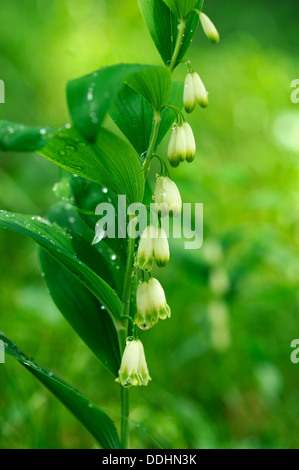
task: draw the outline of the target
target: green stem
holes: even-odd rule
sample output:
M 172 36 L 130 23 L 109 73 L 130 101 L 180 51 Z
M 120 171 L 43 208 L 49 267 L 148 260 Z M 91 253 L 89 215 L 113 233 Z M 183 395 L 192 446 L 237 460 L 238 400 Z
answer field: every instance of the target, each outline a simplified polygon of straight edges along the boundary
M 128 256 L 123 293 L 123 323 L 124 327 L 121 333 L 122 350 L 124 350 L 126 345 L 126 339 L 128 335 L 128 318 L 130 311 L 130 307 L 131 287 L 133 272 L 134 253 L 135 245 L 135 240 L 132 225 L 130 229 L 128 245 Z M 129 390 L 122 387 L 121 390 L 121 447 L 126 450 L 129 446 Z M 145 161 L 143 166 L 145 178 L 149 170 L 151 159 L 153 153 L 156 145 L 161 119 L 161 112 L 155 110 L 154 115 L 154 125 Z
M 146 177 L 149 170 L 150 166 L 151 159 L 156 145 L 158 135 L 161 119 L 161 112 L 156 110 L 154 112 L 154 122 L 153 129 L 149 145 L 143 167 L 145 177 Z
M 121 389 L 121 448 L 124 449 L 128 449 L 129 447 L 129 390 L 123 387 Z
M 186 21 L 181 19 L 179 24 L 178 27 L 178 34 L 175 47 L 170 65 L 169 66 L 170 72 L 173 72 L 175 66 L 178 58 L 182 42 L 186 25 Z
M 130 303 L 131 285 L 133 272 L 134 252 L 135 244 L 135 239 L 133 236 L 129 236 L 128 247 L 128 257 L 125 277 L 123 293 L 123 316 L 127 316 L 129 315 Z M 132 233 L 129 235 L 133 235 Z
M 134 252 L 135 244 L 135 239 L 132 235 L 134 234 L 130 232 L 128 243 L 128 257 L 125 278 L 123 293 L 123 330 L 121 330 L 121 336 L 122 350 L 124 350 L 126 345 L 126 339 L 128 335 L 128 325 L 130 309 L 131 286 L 133 273 Z M 126 450 L 129 446 L 129 409 L 129 390 L 122 387 L 121 390 L 121 447 Z

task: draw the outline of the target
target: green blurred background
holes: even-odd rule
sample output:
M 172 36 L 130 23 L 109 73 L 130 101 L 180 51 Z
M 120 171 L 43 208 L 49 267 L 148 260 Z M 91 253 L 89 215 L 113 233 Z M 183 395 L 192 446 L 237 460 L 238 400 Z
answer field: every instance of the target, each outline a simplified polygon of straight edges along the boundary
M 291 80 L 299 78 L 298 57 L 298 1 L 275 2 L 271 1 L 206 0 L 204 11 L 213 19 L 221 34 L 220 46 L 211 46 L 199 27 L 187 56 L 202 77 L 209 92 L 210 106 L 205 110 L 197 109 L 189 119 L 196 133 L 198 150 L 195 162 L 172 171 L 185 202 L 204 202 L 204 247 L 197 251 L 184 250 L 183 241 L 171 242 L 171 263 L 158 274 L 172 309 L 172 318 L 142 335 L 152 381 L 146 389 L 131 390 L 131 418 L 144 426 L 132 428 L 132 448 L 155 448 L 151 435 L 156 435 L 167 448 L 295 448 L 299 446 L 299 366 L 290 362 L 291 340 L 299 336 L 298 293 L 299 271 L 298 239 L 299 177 L 299 106 L 290 102 Z M 9 0 L 0 0 L 0 77 L 6 83 L 6 103 L 0 105 L 1 118 L 25 123 L 58 127 L 69 120 L 65 98 L 65 82 L 109 64 L 120 62 L 162 63 L 138 9 L 137 0 Z M 119 387 L 74 332 L 54 306 L 42 278 L 35 243 L 9 231 L 0 230 L 0 329 L 40 364 L 63 378 L 107 410 L 119 425 Z M 0 367 L 0 448 L 96 448 L 93 440 L 78 421 L 24 369 L 9 357 Z M 58 178 L 58 168 L 35 154 L 0 154 L 0 208 L 25 213 L 44 215 L 55 199 L 51 189 Z M 185 70 L 182 65 L 175 73 L 175 79 L 184 80 Z

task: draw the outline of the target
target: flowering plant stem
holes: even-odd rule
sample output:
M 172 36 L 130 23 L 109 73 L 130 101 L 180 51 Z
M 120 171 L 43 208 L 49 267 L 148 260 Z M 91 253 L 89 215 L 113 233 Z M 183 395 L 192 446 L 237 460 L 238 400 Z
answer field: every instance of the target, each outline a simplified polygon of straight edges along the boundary
M 130 307 L 131 288 L 131 284 L 133 273 L 134 254 L 135 242 L 135 237 L 130 233 L 128 244 L 128 259 L 123 292 L 123 310 L 124 328 L 122 331 L 122 340 L 121 342 L 123 351 L 126 345 L 126 339 L 128 335 L 128 319 Z M 121 447 L 126 450 L 129 446 L 129 390 L 122 387 L 121 390 Z M 149 170 L 152 156 L 156 145 L 161 119 L 161 112 L 154 110 L 154 116 L 153 129 L 152 133 L 143 168 L 146 182 L 146 176 Z
M 122 349 L 124 350 L 126 345 L 126 339 L 128 335 L 128 319 L 130 311 L 131 281 L 132 281 L 133 269 L 134 255 L 135 237 L 129 237 L 128 244 L 128 259 L 126 272 L 124 285 L 123 298 L 123 314 L 124 326 L 121 331 L 122 335 L 121 340 Z M 128 419 L 129 415 L 129 390 L 121 386 L 121 447 L 126 450 L 129 446 L 129 423 Z
M 183 38 L 186 25 L 186 21 L 184 20 L 180 20 L 180 22 L 178 26 L 178 34 L 175 47 L 170 65 L 169 64 L 169 68 L 171 72 L 172 73 L 176 64 L 180 50 Z
M 145 180 L 150 167 L 150 165 L 151 159 L 154 152 L 159 131 L 160 124 L 161 120 L 161 112 L 155 110 L 154 113 L 154 118 L 153 129 L 149 145 L 144 163 L 143 168 L 144 170 Z

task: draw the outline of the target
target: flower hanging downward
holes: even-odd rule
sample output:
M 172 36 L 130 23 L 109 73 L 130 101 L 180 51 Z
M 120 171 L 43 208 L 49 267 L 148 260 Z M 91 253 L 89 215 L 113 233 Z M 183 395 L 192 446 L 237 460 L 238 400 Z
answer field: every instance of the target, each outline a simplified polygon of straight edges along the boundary
M 186 161 L 190 163 L 194 160 L 196 152 L 196 144 L 193 132 L 191 126 L 186 122 L 183 123 L 182 127 L 185 133 L 186 145 Z
M 185 79 L 184 88 L 184 92 L 183 99 L 184 107 L 187 113 L 192 113 L 195 107 L 196 103 L 196 101 L 194 89 L 193 74 L 190 72 L 188 72 Z
M 153 313 L 163 320 L 171 317 L 171 311 L 169 306 L 166 301 L 165 293 L 159 281 L 155 278 L 151 278 L 148 283 L 149 295 L 152 305 Z
M 168 177 L 159 176 L 157 179 L 155 189 L 155 193 L 154 195 L 157 211 L 161 213 L 161 217 L 164 217 L 166 215 L 172 215 L 176 216 L 180 215 L 182 208 L 182 202 L 180 194 L 178 189 L 175 183 Z
M 138 327 L 144 330 L 149 329 L 157 323 L 158 319 L 158 313 L 155 311 L 154 313 L 152 302 L 150 296 L 148 282 L 140 282 L 137 288 L 136 298 L 137 312 L 135 316 L 134 320 Z
M 154 254 L 156 262 L 158 267 L 164 267 L 169 262 L 170 256 L 169 244 L 165 230 L 161 228 L 158 228 L 156 232 L 156 237 L 154 240 Z
M 187 153 L 186 145 L 186 141 L 184 129 L 180 126 L 176 125 L 173 129 L 171 137 L 168 148 L 168 158 L 169 162 L 172 167 L 178 167 L 178 165 L 186 159 L 186 151 Z
M 220 38 L 217 30 L 215 26 L 208 16 L 202 12 L 200 12 L 199 16 L 201 23 L 203 29 L 205 34 L 210 41 L 215 44 L 219 43 Z
M 191 113 L 194 109 L 197 101 L 201 107 L 204 108 L 208 106 L 208 93 L 198 73 L 194 72 L 188 72 L 186 76 L 185 82 L 184 95 L 184 107 L 187 113 Z
M 137 289 L 137 297 L 136 301 L 137 305 L 137 311 L 134 320 L 138 327 L 144 330 L 149 329 L 157 323 L 159 319 L 163 319 L 170 318 L 171 314 L 171 310 L 166 301 L 164 290 L 158 280 L 152 277 L 148 282 L 140 282 Z
M 192 129 L 190 125 L 185 121 L 181 126 L 175 124 L 171 137 L 168 148 L 168 158 L 169 162 L 172 167 L 178 167 L 179 164 L 184 161 L 192 162 L 194 159 L 196 151 L 196 146 L 194 137 Z
M 152 271 L 153 261 L 154 239 L 156 235 L 156 228 L 150 225 L 145 228 L 142 234 L 140 240 L 137 253 L 137 264 L 139 268 L 145 271 Z
M 133 340 L 127 342 L 123 355 L 120 369 L 119 370 L 119 375 L 115 382 L 117 382 L 124 387 L 137 386 L 147 386 L 149 381 L 151 380 L 148 370 L 144 352 L 143 346 L 140 340 Z

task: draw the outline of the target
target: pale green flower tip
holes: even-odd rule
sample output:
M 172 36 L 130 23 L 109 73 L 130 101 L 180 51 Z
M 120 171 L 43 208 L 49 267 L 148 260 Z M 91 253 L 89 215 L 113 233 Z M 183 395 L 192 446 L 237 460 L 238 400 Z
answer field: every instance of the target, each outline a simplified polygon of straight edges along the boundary
M 163 308 L 165 309 L 160 310 L 159 315 L 159 319 L 164 320 L 171 317 L 171 310 L 168 304 L 165 304 L 167 305 Z
M 134 318 L 134 321 L 139 328 L 143 330 L 148 330 L 150 329 L 157 323 L 158 319 L 153 315 L 145 317 L 137 313 Z
M 145 371 L 140 373 L 140 383 L 141 381 L 140 385 L 147 386 L 148 386 L 149 381 L 151 381 L 152 380 L 148 373 L 148 371 Z
M 191 105 L 186 103 L 184 105 L 185 111 L 189 114 L 190 114 L 194 111 L 195 107 L 195 102 L 194 104 L 192 103 Z
M 206 95 L 204 96 L 203 96 L 199 99 L 199 103 L 200 107 L 205 108 L 207 108 L 209 103 L 208 100 L 208 96 Z
M 163 268 L 164 267 L 168 264 L 169 260 L 169 258 L 161 259 L 162 258 L 158 259 L 156 257 L 156 263 L 159 268 Z
M 175 168 L 179 168 L 178 167 L 180 163 L 180 160 L 177 160 L 177 158 L 169 157 L 168 158 L 169 162 L 171 166 L 171 167 Z

